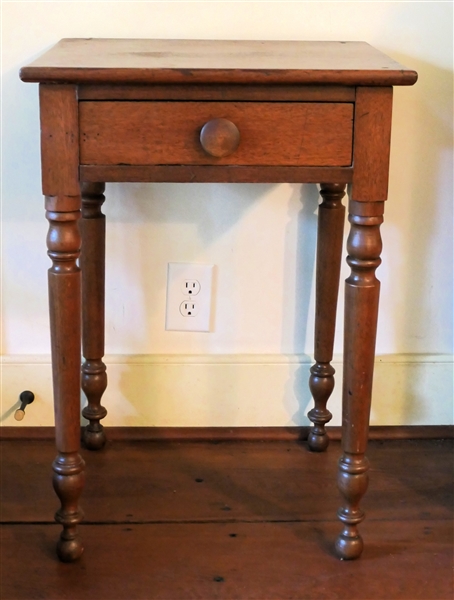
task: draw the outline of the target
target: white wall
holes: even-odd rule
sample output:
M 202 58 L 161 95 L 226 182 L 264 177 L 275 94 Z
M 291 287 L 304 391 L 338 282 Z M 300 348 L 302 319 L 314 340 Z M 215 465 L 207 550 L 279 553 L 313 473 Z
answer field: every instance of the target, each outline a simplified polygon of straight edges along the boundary
M 383 264 L 378 271 L 382 289 L 377 355 L 389 355 L 385 363 L 420 365 L 418 378 L 427 382 L 415 393 L 414 367 L 404 375 L 407 386 L 392 382 L 395 395 L 391 402 L 387 386 L 375 388 L 373 423 L 444 423 L 452 420 L 452 298 L 453 248 L 452 132 L 453 6 L 447 2 L 2 2 L 2 90 L 3 346 L 3 424 L 13 424 L 10 409 L 22 388 L 37 386 L 36 363 L 45 362 L 45 374 L 39 399 L 23 424 L 48 424 L 50 385 L 48 355 L 49 351 L 45 236 L 47 230 L 40 187 L 37 85 L 20 83 L 18 70 L 63 37 L 118 37 L 365 40 L 419 73 L 419 82 L 412 88 L 395 88 L 389 200 L 385 216 Z M 312 351 L 313 321 L 313 281 L 317 194 L 315 186 L 281 185 L 149 184 L 108 184 L 105 210 L 108 220 L 107 259 L 107 353 L 124 356 L 114 362 L 127 364 L 126 355 L 147 355 L 144 365 L 153 362 L 149 355 L 201 355 L 205 366 L 203 403 L 196 398 L 188 404 L 183 392 L 176 392 L 179 405 L 133 424 L 293 424 L 307 423 L 303 414 L 310 399 L 298 392 L 291 368 L 285 367 L 284 390 L 276 383 L 271 400 L 256 407 L 246 390 L 231 392 L 232 373 L 225 373 L 224 393 L 211 387 L 212 371 L 207 355 L 235 355 L 235 364 L 246 364 L 245 354 L 266 355 L 263 362 L 305 362 Z M 217 265 L 215 330 L 210 334 L 166 332 L 164 326 L 166 264 L 170 262 L 208 262 Z M 120 417 L 133 402 L 137 414 L 146 414 L 156 388 L 144 386 L 141 399 L 133 398 L 133 380 L 121 390 L 111 385 L 108 396 L 117 408 L 115 424 L 131 424 Z M 249 416 L 213 417 L 220 394 L 225 402 L 244 407 Z M 335 352 L 342 352 L 342 316 L 339 320 Z M 443 375 L 428 375 L 434 361 L 444 365 Z M 123 381 L 138 376 L 123 368 Z M 182 405 L 190 406 L 188 419 L 181 417 Z M 270 370 L 264 367 L 255 377 L 267 378 Z M 339 396 L 334 412 L 339 415 Z

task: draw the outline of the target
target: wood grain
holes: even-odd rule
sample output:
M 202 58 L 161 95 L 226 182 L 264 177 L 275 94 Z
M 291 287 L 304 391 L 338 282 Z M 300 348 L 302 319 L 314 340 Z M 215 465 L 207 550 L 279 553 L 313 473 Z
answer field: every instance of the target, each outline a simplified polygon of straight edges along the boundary
M 380 88 L 365 87 L 357 89 L 357 96 L 355 106 L 354 137 L 354 151 L 353 162 L 354 168 L 351 199 L 357 201 L 386 201 L 388 194 L 389 159 L 390 154 L 392 103 L 393 89 L 388 87 Z
M 107 83 L 241 83 L 274 84 L 286 83 L 360 85 L 412 85 L 417 80 L 417 73 L 401 65 L 364 42 L 261 41 L 98 39 L 85 39 L 64 39 L 30 65 L 23 67 L 20 74 L 23 81 Z
M 177 182 L 184 183 L 207 182 L 230 183 L 251 183 L 255 182 L 268 183 L 298 183 L 337 182 L 348 183 L 352 181 L 353 171 L 352 167 L 281 167 L 269 166 L 265 167 L 255 166 L 234 166 L 195 165 L 191 166 L 179 165 L 170 166 L 164 165 L 153 166 L 139 165 L 128 166 L 124 165 L 80 165 L 80 177 L 82 181 L 131 182 Z
M 119 164 L 136 165 L 152 165 L 181 164 L 335 166 L 349 166 L 352 161 L 352 131 L 353 103 L 272 103 L 174 102 L 95 102 L 85 101 L 80 103 L 80 160 L 82 164 L 115 165 Z M 219 118 L 229 119 L 239 129 L 241 140 L 238 149 L 232 154 L 223 158 L 209 157 L 203 149 L 199 138 L 202 127 L 209 121 Z
M 78 501 L 84 485 L 84 462 L 78 453 L 80 445 L 79 436 L 80 392 L 81 283 L 80 270 L 77 264 L 80 252 L 81 240 L 78 224 L 80 210 L 70 212 L 57 212 L 47 211 L 46 216 L 49 222 L 49 230 L 47 238 L 48 254 L 53 263 L 48 273 L 49 297 L 55 424 L 55 440 L 58 454 L 52 464 L 53 470 L 53 487 L 62 504 L 55 514 L 55 520 L 63 526 L 57 546 L 57 553 L 61 560 L 67 562 L 75 560 L 82 554 L 83 548 L 77 530 L 77 525 L 83 517 Z M 59 167 L 58 157 L 54 156 L 55 169 Z
M 80 255 L 81 239 L 79 228 L 80 211 L 68 212 L 57 212 L 47 211 L 46 216 L 49 222 L 49 229 L 47 239 L 48 253 L 53 263 L 48 273 L 50 326 L 51 334 L 52 366 L 57 449 L 63 453 L 77 452 L 80 446 L 79 437 L 80 390 L 81 284 L 80 270 L 77 261 Z
M 103 248 L 104 232 L 99 181 L 296 181 L 322 181 L 330 190 L 353 180 L 348 260 L 353 272 L 347 281 L 343 429 L 343 455 L 340 462 L 338 482 L 345 501 L 338 514 L 344 526 L 335 548 L 342 559 L 360 556 L 363 544 L 355 526 L 365 518 L 359 503 L 367 487 L 368 464 L 364 454 L 367 438 L 379 285 L 373 274 L 379 263 L 381 244 L 378 232 L 387 192 L 392 93 L 390 85 L 412 85 L 418 75 L 361 42 L 270 42 L 66 39 L 21 72 L 23 81 L 40 81 L 43 183 L 49 222 L 48 248 L 52 263 L 49 279 L 57 454 L 54 464 L 54 488 L 62 503 L 54 518 L 64 527 L 56 551 L 63 562 L 78 559 L 84 549 L 76 531 L 83 514 L 77 503 L 84 483 L 84 462 L 79 453 L 80 272 L 77 263 L 81 241 L 77 224 L 80 215 L 79 176 L 87 183 L 83 202 L 86 226 L 87 253 L 81 262 L 98 266 L 88 269 L 84 292 L 97 298 L 92 307 L 86 296 L 84 387 L 90 401 L 85 413 L 99 430 L 100 400 L 106 381 L 102 359 L 101 308 L 103 261 L 93 254 Z M 275 504 L 267 490 L 274 477 L 253 479 L 243 468 L 238 477 L 217 477 L 220 463 L 210 464 L 191 483 L 196 486 L 209 482 L 183 507 L 187 509 L 195 500 L 205 516 L 212 511 L 230 513 L 222 521 L 236 524 L 240 519 L 302 520 L 283 497 Z M 127 501 L 144 502 L 146 515 L 156 491 L 152 480 L 133 490 L 140 473 L 150 473 L 138 456 L 138 470 L 132 480 L 127 479 L 134 469 L 121 470 L 116 480 L 100 485 L 101 477 L 95 479 L 96 494 L 107 493 L 101 506 L 105 520 L 110 500 L 124 489 Z M 316 494 L 330 487 L 309 476 L 303 489 L 297 470 L 286 474 L 282 488 L 291 498 L 308 494 L 310 519 L 325 514 Z M 238 136 L 225 146 L 217 129 L 204 146 L 212 156 L 207 156 L 199 140 L 203 126 L 214 119 L 228 119 L 239 129 L 240 145 L 235 149 Z M 175 482 L 157 478 L 164 490 L 162 515 L 170 515 L 176 498 Z M 200 459 L 191 464 L 186 447 L 178 458 L 183 467 L 182 480 L 203 466 Z M 328 315 L 324 348 L 316 358 L 318 366 L 329 353 L 331 319 Z M 292 100 L 306 84 L 311 101 Z M 118 540 L 104 535 L 101 542 L 117 548 Z M 317 371 L 313 375 L 329 381 L 332 373 Z M 79 89 L 96 100 L 77 100 Z M 176 99 L 149 100 L 170 93 Z M 148 564 L 153 548 L 144 545 Z M 114 100 L 99 100 L 103 93 L 111 94 Z M 338 92 L 341 102 L 327 101 Z M 214 575 L 215 583 L 224 582 L 224 576 Z M 243 448 L 242 468 L 249 457 Z M 333 299 L 326 300 L 329 311 L 333 311 Z M 140 552 L 137 542 L 130 556 Z M 323 470 L 323 463 L 317 462 L 317 473 Z M 242 93 L 246 101 L 232 99 Z M 109 455 L 100 453 L 101 462 Z
M 349 563 L 334 560 L 331 546 L 338 525 L 332 518 L 335 484 L 332 475 L 339 449 L 334 443 L 327 453 L 314 455 L 295 443 L 262 444 L 110 444 L 108 452 L 85 453 L 92 464 L 86 490 L 90 511 L 88 517 L 101 519 L 81 527 L 88 547 L 80 561 L 71 565 L 59 564 L 54 557 L 53 543 L 56 533 L 49 510 L 50 492 L 42 483 L 53 448 L 53 443 L 3 442 L 0 454 L 3 465 L 1 490 L 4 522 L 1 529 L 2 567 L 0 597 L 10 600 L 26 600 L 43 597 L 49 600 L 161 598 L 289 599 L 325 600 L 329 597 L 354 599 L 451 600 L 453 594 L 452 569 L 452 442 L 423 442 L 370 443 L 369 452 L 375 475 L 368 499 L 370 518 L 362 528 L 368 542 L 361 562 Z M 232 511 L 219 510 L 227 504 Z
M 338 486 L 343 498 L 343 504 L 337 513 L 344 526 L 336 543 L 336 552 L 341 559 L 355 559 L 361 555 L 363 548 L 363 540 L 357 529 L 358 524 L 362 522 L 365 516 L 360 504 L 368 486 L 369 463 L 365 455 L 368 439 L 368 433 L 371 403 L 380 284 L 374 273 L 381 262 L 382 241 L 380 234 L 380 227 L 383 221 L 384 202 L 357 202 L 349 200 L 349 213 L 350 230 L 347 242 L 347 262 L 352 270 L 345 283 L 344 352 L 342 409 L 342 445 L 343 453 L 339 463 Z
M 80 416 L 81 294 L 81 278 L 78 263 L 81 244 L 79 225 L 81 202 L 78 175 L 78 118 L 76 88 L 71 85 L 64 86 L 60 85 L 52 86 L 40 85 L 40 98 L 42 167 L 43 190 L 46 195 L 46 216 L 50 224 L 46 242 L 52 265 L 48 272 L 49 302 L 55 423 L 55 440 L 58 454 L 52 464 L 53 472 L 53 486 L 61 504 L 55 515 L 55 520 L 63 526 L 57 546 L 57 554 L 63 562 L 78 559 L 84 550 L 77 531 L 77 525 L 83 517 L 78 501 L 84 485 L 84 462 L 78 453 L 80 445 Z
M 47 210 L 61 210 L 70 211 L 80 209 L 80 190 L 78 180 L 79 157 L 78 120 L 77 87 L 70 85 L 40 85 L 39 89 L 40 99 L 41 145 L 42 188 L 45 196 L 56 197 L 52 205 L 47 206 Z M 62 198 L 65 203 L 59 202 L 58 198 Z
M 79 85 L 78 90 L 78 100 L 167 100 L 236 101 L 267 101 L 354 102 L 356 87 L 321 85 L 323 86 L 299 85 L 258 85 L 236 84 L 229 85 L 209 84 L 190 84 L 180 84 L 162 85 L 158 84 L 148 85 Z
M 326 453 L 307 452 L 307 445 L 291 441 L 256 441 L 205 443 L 191 442 L 127 441 L 113 440 L 110 434 L 105 450 L 93 453 L 82 448 L 82 454 L 88 465 L 84 501 L 87 523 L 196 522 L 223 522 L 285 520 L 331 521 L 337 524 L 335 516 L 338 500 L 335 477 L 340 447 L 339 441 L 332 441 Z M 394 520 L 397 528 L 400 521 L 406 519 L 450 520 L 452 516 L 453 476 L 451 467 L 453 446 L 452 440 L 398 440 L 394 441 L 371 441 L 368 452 L 374 477 L 366 499 L 370 521 Z M 53 522 L 52 505 L 54 499 L 50 482 L 44 483 L 54 451 L 52 440 L 28 442 L 20 441 L 1 442 L 1 496 L 3 522 Z
M 84 361 L 82 367 L 82 388 L 87 398 L 88 404 L 83 408 L 82 415 L 90 422 L 84 429 L 83 440 L 86 447 L 97 450 L 103 447 L 106 440 L 104 431 L 100 421 L 107 415 L 107 410 L 101 404 L 101 399 L 107 386 L 106 367 L 102 359 L 104 355 L 105 327 L 105 233 L 106 228 L 105 217 L 101 210 L 105 197 L 103 193 L 105 189 L 105 183 L 91 183 L 83 182 L 81 186 L 82 196 L 82 219 L 81 223 L 82 241 L 82 249 L 80 263 L 82 274 L 82 313 L 83 317 L 82 342 Z
M 69 566 L 55 564 L 49 551 L 53 528 L 41 525 L 4 526 L 2 533 L 2 597 L 9 600 L 28 600 L 45 596 L 46 600 L 128 600 L 135 599 L 186 600 L 190 598 L 226 600 L 300 599 L 309 600 L 325 600 L 329 598 L 347 598 L 351 600 L 429 600 L 451 600 L 453 595 L 452 574 L 452 524 L 448 522 L 414 521 L 408 520 L 398 526 L 393 522 L 380 523 L 379 531 L 370 523 L 365 529 L 369 544 L 360 565 L 336 562 L 330 553 L 330 540 L 334 532 L 333 523 L 320 523 L 200 524 L 177 524 L 84 526 L 84 533 L 89 545 L 80 563 Z M 23 564 L 27 565 L 27 576 L 22 575 Z M 36 546 L 30 544 L 30 539 L 36 540 Z
M 345 208 L 342 203 L 345 192 L 345 184 L 333 184 L 321 183 L 320 193 L 323 200 L 318 209 L 317 253 L 316 270 L 316 291 L 314 353 L 315 363 L 310 370 L 309 386 L 314 400 L 314 408 L 309 411 L 308 417 L 314 424 L 308 439 L 309 448 L 314 451 L 325 451 L 329 443 L 329 438 L 326 433 L 325 424 L 331 420 L 332 416 L 327 407 L 327 403 L 334 388 L 334 377 L 335 371 L 331 364 L 333 352 L 340 274 L 345 214 Z

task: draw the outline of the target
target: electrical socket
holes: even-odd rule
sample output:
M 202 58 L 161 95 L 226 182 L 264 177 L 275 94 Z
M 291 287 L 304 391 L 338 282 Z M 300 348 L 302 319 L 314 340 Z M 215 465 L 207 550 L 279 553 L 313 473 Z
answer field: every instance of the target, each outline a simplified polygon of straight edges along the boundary
M 183 317 L 196 317 L 198 313 L 198 304 L 194 302 L 185 300 L 181 303 L 180 308 L 180 312 Z
M 201 287 L 199 281 L 195 279 L 188 279 L 183 281 L 182 287 L 182 291 L 184 295 L 189 295 L 193 296 L 197 295 L 200 291 Z
M 171 331 L 192 331 L 209 332 L 211 319 L 213 265 L 208 265 L 185 263 L 168 263 L 166 318 L 165 329 Z

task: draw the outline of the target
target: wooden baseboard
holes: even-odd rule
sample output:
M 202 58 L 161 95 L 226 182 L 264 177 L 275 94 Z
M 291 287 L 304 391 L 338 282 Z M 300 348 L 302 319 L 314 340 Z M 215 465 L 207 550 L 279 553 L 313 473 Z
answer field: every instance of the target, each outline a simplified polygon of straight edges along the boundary
M 308 438 L 309 427 L 238 427 L 234 428 L 226 427 L 111 427 L 106 429 L 108 439 L 112 441 L 186 441 L 190 442 L 203 441 L 304 441 Z M 380 439 L 387 440 L 417 439 L 454 439 L 454 425 L 430 425 L 428 426 L 371 426 L 369 433 L 369 439 L 374 440 Z M 42 440 L 54 438 L 54 427 L 0 427 L 0 440 Z M 334 440 L 341 440 L 341 427 L 328 427 L 329 437 Z
M 104 422 L 111 427 L 217 427 L 267 427 L 270 423 L 287 430 L 287 424 L 303 427 L 310 425 L 305 415 L 310 403 L 307 382 L 312 362 L 310 356 L 303 354 L 176 354 L 168 355 L 149 354 L 145 355 L 109 355 L 105 357 L 109 379 L 109 387 L 103 402 L 110 413 Z M 419 355 L 391 354 L 376 357 L 370 422 L 372 426 L 437 425 L 441 423 L 452 423 L 453 404 L 452 391 L 453 357 L 449 355 Z M 0 426 L 13 427 L 20 425 L 37 427 L 54 425 L 54 416 L 51 363 L 50 357 L 38 355 L 25 356 L 5 355 L 1 359 L 3 413 Z M 342 425 L 342 356 L 335 356 L 331 364 L 336 370 L 336 385 L 329 401 L 329 408 L 333 416 L 330 426 Z M 29 388 L 35 395 L 35 403 L 26 411 L 26 419 L 19 424 L 14 418 L 20 392 Z M 161 439 L 164 430 L 155 429 Z

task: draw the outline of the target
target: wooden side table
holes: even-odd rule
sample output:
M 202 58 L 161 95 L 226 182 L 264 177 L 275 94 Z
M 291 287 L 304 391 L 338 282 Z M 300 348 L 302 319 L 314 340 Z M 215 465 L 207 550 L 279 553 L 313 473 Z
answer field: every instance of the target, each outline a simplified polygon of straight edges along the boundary
M 308 413 L 313 425 L 308 444 L 312 450 L 324 451 L 329 443 L 324 426 L 332 417 L 326 406 L 334 385 L 332 355 L 341 255 L 344 209 L 342 201 L 347 183 L 351 185 L 349 208 L 350 233 L 347 243 L 351 273 L 346 282 L 342 448 L 338 482 L 344 501 L 338 513 L 343 528 L 335 545 L 339 558 L 350 559 L 360 556 L 364 544 L 356 526 L 365 518 L 359 504 L 368 484 L 366 451 L 371 396 L 379 289 L 375 271 L 379 264 L 382 245 L 379 231 L 387 195 L 393 85 L 413 85 L 418 75 L 362 42 L 279 42 L 65 39 L 21 72 L 22 81 L 40 83 L 42 178 L 49 229 L 47 244 L 52 265 L 49 271 L 49 292 L 57 455 L 54 464 L 54 488 L 62 503 L 55 519 L 64 527 L 56 551 L 63 562 L 77 559 L 84 550 L 76 529 L 83 516 L 78 502 L 84 483 L 84 462 L 80 456 L 80 384 L 89 401 L 82 414 L 90 421 L 84 432 L 85 445 L 95 450 L 103 446 L 106 438 L 100 421 L 107 413 L 100 401 L 107 384 L 104 356 L 104 270 L 105 218 L 101 211 L 105 182 L 321 182 L 317 253 L 315 363 L 311 369 L 310 386 L 316 406 Z M 81 327 L 84 362 L 80 373 Z

